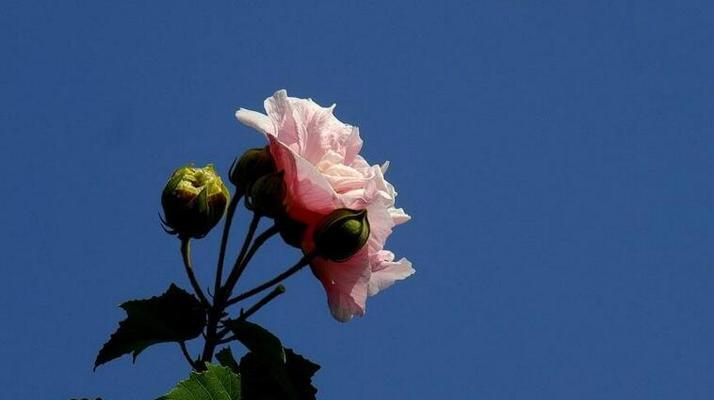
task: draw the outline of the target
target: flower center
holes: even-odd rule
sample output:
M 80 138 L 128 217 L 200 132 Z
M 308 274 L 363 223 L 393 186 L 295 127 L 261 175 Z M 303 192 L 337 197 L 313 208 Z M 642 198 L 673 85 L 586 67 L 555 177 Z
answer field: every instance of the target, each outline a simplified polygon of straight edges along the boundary
M 212 172 L 204 169 L 196 168 L 192 168 L 182 179 L 178 185 L 177 189 L 191 193 L 198 194 L 208 186 L 210 190 L 211 183 L 216 179 Z

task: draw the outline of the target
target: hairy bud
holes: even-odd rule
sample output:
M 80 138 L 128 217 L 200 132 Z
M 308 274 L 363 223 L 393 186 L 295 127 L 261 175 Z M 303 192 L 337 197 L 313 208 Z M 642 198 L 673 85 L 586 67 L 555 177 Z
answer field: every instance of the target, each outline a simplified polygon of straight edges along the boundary
M 164 212 L 163 222 L 167 231 L 172 234 L 176 234 L 183 239 L 204 237 L 220 220 L 226 208 L 230 195 L 225 185 L 215 171 L 213 165 L 209 164 L 205 167 L 199 168 L 188 165 L 174 171 L 163 191 L 161 201 Z
M 250 186 L 248 195 L 246 198 L 246 204 L 248 208 L 261 215 L 273 218 L 284 214 L 285 209 L 284 205 L 285 189 L 284 176 L 283 172 L 278 172 L 265 175 L 259 178 Z
M 261 177 L 276 171 L 274 161 L 268 147 L 256 148 L 247 150 L 240 158 L 236 159 L 231 167 L 229 174 L 229 179 L 236 187 L 239 193 L 247 194 L 250 190 L 250 186 Z
M 360 250 L 368 240 L 370 232 L 370 226 L 367 217 L 367 210 L 353 210 L 344 208 L 335 210 L 322 221 L 314 233 L 314 240 L 316 248 L 320 255 L 331 260 L 340 262 L 348 259 Z

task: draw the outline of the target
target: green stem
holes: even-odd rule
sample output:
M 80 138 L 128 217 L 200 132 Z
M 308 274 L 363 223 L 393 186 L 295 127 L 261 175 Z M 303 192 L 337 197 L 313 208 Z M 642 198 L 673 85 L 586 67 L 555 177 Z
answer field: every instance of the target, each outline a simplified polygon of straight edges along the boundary
M 259 248 L 270 238 L 279 232 L 279 229 L 275 224 L 260 234 L 255 240 L 243 259 L 243 262 L 236 268 L 240 268 L 240 272 L 242 272 L 250 261 Z M 228 303 L 228 297 L 232 291 L 232 287 L 230 291 L 223 292 L 227 295 L 225 299 L 226 302 L 225 307 L 229 306 L 238 302 Z M 227 328 L 225 328 L 218 333 L 218 337 L 222 337 L 230 330 Z M 240 273 L 237 275 L 240 276 Z M 223 301 L 223 297 L 221 300 Z
M 280 285 L 275 288 L 267 295 L 260 300 L 244 312 L 243 311 L 235 321 L 240 321 L 245 320 L 251 316 L 259 310 L 277 297 L 285 293 L 286 288 L 282 285 Z M 222 337 L 231 330 L 227 327 L 218 333 L 218 337 Z M 225 344 L 235 339 L 235 336 L 230 338 L 221 340 L 217 343 L 221 344 Z
M 223 312 L 227 306 L 226 302 L 230 295 L 242 271 L 241 262 L 248 251 L 249 247 L 259 223 L 260 216 L 254 213 L 253 217 L 240 252 L 231 272 L 228 277 L 225 284 L 216 294 L 213 307 L 209 308 L 206 330 L 205 342 L 201 358 L 202 365 L 204 365 L 212 360 L 215 349 L 221 337 L 217 333 L 217 326 Z
M 239 254 L 235 262 L 232 270 L 227 279 L 224 287 L 222 293 L 225 299 L 229 298 L 233 288 L 237 282 L 245 267 L 244 263 L 242 262 L 247 253 L 256 231 L 261 217 L 256 213 L 254 213 L 245 239 Z
M 260 234 L 255 240 L 252 245 L 248 251 L 244 256 L 238 268 L 237 276 L 240 277 L 242 273 L 250 262 L 257 251 L 266 241 L 279 232 L 279 229 L 275 224 Z M 226 292 L 227 297 L 229 297 L 231 293 L 233 288 L 231 286 L 231 292 Z
M 228 238 L 234 214 L 237 206 L 242 196 L 240 194 L 236 193 L 232 198 L 227 208 L 226 217 L 224 225 L 218 258 L 214 289 L 214 293 L 216 297 L 220 297 L 221 286 L 223 275 L 223 270 L 225 257 Z
M 263 291 L 281 282 L 306 266 L 317 256 L 316 251 L 303 256 L 297 263 L 282 273 L 270 280 L 227 301 L 225 306 L 229 306 Z
M 279 285 L 270 292 L 270 293 L 249 308 L 239 316 L 238 320 L 245 320 L 251 316 L 261 308 L 274 299 L 279 296 L 283 294 L 286 290 L 283 285 Z
M 186 346 L 185 342 L 182 341 L 178 343 L 184 356 L 189 364 L 194 370 L 198 370 L 196 363 L 192 358 Z
M 181 241 L 181 252 L 185 268 L 187 274 L 194 291 L 203 305 L 207 308 L 210 308 L 210 304 L 203 292 L 199 284 L 194 272 L 191 259 L 190 238 L 182 238 Z

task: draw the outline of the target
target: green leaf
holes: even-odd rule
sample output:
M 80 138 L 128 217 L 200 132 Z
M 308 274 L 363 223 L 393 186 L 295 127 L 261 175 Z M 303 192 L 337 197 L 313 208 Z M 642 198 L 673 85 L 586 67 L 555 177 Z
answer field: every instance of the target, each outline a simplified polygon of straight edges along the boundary
M 189 379 L 180 382 L 173 390 L 156 400 L 238 400 L 242 399 L 241 392 L 241 377 L 228 368 L 212 364 L 207 364 L 207 370 L 203 372 L 191 372 Z
M 239 369 L 242 380 L 242 392 L 246 400 L 281 399 L 304 400 L 316 400 L 317 389 L 312 384 L 312 376 L 320 367 L 289 349 L 285 349 L 286 363 L 277 367 L 266 362 L 256 353 L 250 352 L 241 359 Z
M 256 324 L 246 321 L 234 321 L 228 325 L 239 340 L 251 351 L 241 359 L 238 369 L 242 378 L 242 385 L 244 397 L 248 400 L 268 399 L 314 400 L 317 390 L 311 383 L 312 376 L 320 367 L 289 349 L 285 349 L 277 337 L 265 329 Z M 228 361 L 226 357 L 230 351 L 222 356 Z
M 172 284 L 168 290 L 160 296 L 142 300 L 134 300 L 126 302 L 119 306 L 127 312 L 127 318 L 119 323 L 119 327 L 99 352 L 94 365 L 95 369 L 100 365 L 126 354 L 133 353 L 133 360 L 146 348 L 154 344 L 165 342 L 178 342 L 192 339 L 200 335 L 206 321 L 206 315 L 205 310 L 197 299 L 192 295 Z
M 254 323 L 243 320 L 229 321 L 228 326 L 233 332 L 237 339 L 251 351 L 259 354 L 262 358 L 271 363 L 281 365 L 285 363 L 285 355 L 281 341 L 274 335 L 267 330 Z
M 239 372 L 239 366 L 232 353 L 231 349 L 228 347 L 221 349 L 216 355 L 216 358 L 222 366 L 230 368 L 233 371 L 237 373 Z
M 312 376 L 320 369 L 319 365 L 312 362 L 291 350 L 292 349 L 285 349 L 286 357 L 286 368 L 292 384 L 298 399 L 303 400 L 311 399 L 312 400 L 316 398 L 317 389 L 312 384 Z

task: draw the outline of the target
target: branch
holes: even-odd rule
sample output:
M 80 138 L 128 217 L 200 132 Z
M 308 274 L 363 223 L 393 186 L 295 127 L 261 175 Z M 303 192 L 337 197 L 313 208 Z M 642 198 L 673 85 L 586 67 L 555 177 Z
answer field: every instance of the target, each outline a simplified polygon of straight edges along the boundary
M 270 280 L 227 301 L 226 305 L 229 306 L 269 288 L 281 282 L 309 264 L 317 255 L 316 251 L 303 256 L 295 265 L 294 265 L 282 273 Z
M 230 230 L 233 218 L 238 203 L 242 195 L 236 194 L 231 199 L 227 209 L 220 247 L 215 280 L 214 291 L 216 298 L 220 294 L 223 272 L 226 249 Z
M 181 239 L 181 252 L 186 272 L 188 276 L 194 291 L 199 298 L 201 302 L 207 309 L 211 306 L 206 297 L 201 289 L 193 270 L 191 259 L 190 239 Z

